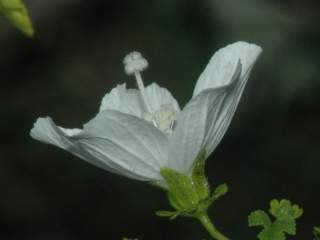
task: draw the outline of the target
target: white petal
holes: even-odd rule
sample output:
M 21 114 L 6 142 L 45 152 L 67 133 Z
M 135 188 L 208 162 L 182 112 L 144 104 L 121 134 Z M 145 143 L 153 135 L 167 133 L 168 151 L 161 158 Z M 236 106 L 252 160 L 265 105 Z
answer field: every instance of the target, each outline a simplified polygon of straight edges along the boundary
M 76 140 L 82 130 L 80 129 L 66 129 L 58 126 L 54 123 L 50 117 L 43 118 L 38 118 L 30 132 L 31 137 L 42 142 L 54 145 L 58 147 L 68 151 L 81 158 L 101 168 L 109 170 L 106 165 L 101 163 L 100 161 L 96 161 L 95 159 L 89 158 L 83 149 L 77 144 Z
M 164 105 L 171 105 L 177 113 L 181 110 L 180 109 L 179 105 L 176 100 L 172 95 L 166 88 L 162 88 L 158 85 L 155 83 L 153 83 L 148 86 L 145 89 L 143 93 L 146 100 L 147 101 L 148 109 L 151 113 L 153 113 L 157 111 Z
M 141 95 L 139 91 L 135 89 L 128 89 L 126 88 L 126 84 L 121 84 L 123 85 L 118 85 L 117 87 L 112 89 L 112 91 L 104 96 L 102 100 L 99 112 L 106 110 L 115 110 L 124 113 L 139 117 L 143 117 L 143 114 L 146 110 L 146 108 L 141 97 Z
M 171 162 L 171 167 L 187 174 L 189 174 L 193 163 L 200 150 L 205 149 L 208 155 L 211 153 L 207 146 L 207 138 L 213 134 L 217 134 L 217 129 L 211 129 L 220 119 L 222 117 L 221 112 L 224 106 L 228 94 L 234 87 L 234 86 L 239 79 L 241 71 L 241 66 L 239 63 L 236 71 L 235 71 L 231 81 L 229 84 L 221 87 L 213 88 L 203 91 L 190 101 L 178 116 L 175 129 L 171 139 L 170 138 L 171 151 L 175 153 L 173 162 Z
M 69 137 L 75 136 L 79 134 L 81 131 L 80 129 L 66 129 L 56 126 L 50 117 L 47 117 L 43 118 L 38 118 L 30 132 L 31 137 L 37 140 L 50 144 L 57 146 L 65 150 L 69 148 L 73 145 L 72 141 L 69 140 Z
M 261 47 L 254 44 L 250 44 L 245 42 L 236 42 L 225 47 L 217 51 L 210 60 L 208 64 L 203 72 L 200 76 L 198 80 L 193 93 L 193 98 L 202 91 L 206 89 L 211 88 L 220 87 L 226 85 L 230 82 L 236 68 L 238 61 L 240 60 L 242 68 L 241 78 L 248 78 L 253 65 L 262 51 Z
M 261 52 L 261 48 L 255 45 L 239 42 L 219 51 L 211 60 L 204 72 L 200 77 L 194 92 L 194 97 L 182 112 L 178 118 L 177 126 L 173 141 L 176 142 L 183 138 L 181 146 L 173 146 L 177 153 L 184 155 L 184 159 L 177 157 L 179 166 L 189 173 L 194 159 L 200 150 L 205 149 L 208 156 L 213 152 L 221 140 L 230 124 L 253 66 L 256 60 Z M 223 69 L 216 74 L 214 70 L 220 67 Z
M 150 180 L 150 179 L 135 173 L 124 167 L 121 164 L 112 162 L 111 160 L 105 157 L 105 155 L 101 156 L 99 155 L 99 151 L 105 147 L 101 146 L 96 152 L 92 153 L 93 149 L 87 149 L 82 146 L 80 142 L 83 137 L 81 137 L 82 131 L 79 129 L 65 129 L 61 127 L 56 126 L 50 117 L 40 118 L 35 122 L 34 126 L 30 132 L 31 137 L 42 142 L 54 145 L 68 151 L 73 154 L 90 163 L 98 167 L 111 172 L 131 178 L 139 180 Z
M 82 133 L 80 134 L 78 142 L 89 154 L 111 165 L 120 172 L 125 169 L 142 178 L 149 180 L 161 180 L 160 171 L 160 167 L 167 166 L 168 158 L 168 141 L 166 136 L 160 131 L 145 121 L 133 116 L 110 110 L 106 110 L 98 114 L 95 118 L 85 125 Z M 126 172 L 122 174 L 126 176 Z

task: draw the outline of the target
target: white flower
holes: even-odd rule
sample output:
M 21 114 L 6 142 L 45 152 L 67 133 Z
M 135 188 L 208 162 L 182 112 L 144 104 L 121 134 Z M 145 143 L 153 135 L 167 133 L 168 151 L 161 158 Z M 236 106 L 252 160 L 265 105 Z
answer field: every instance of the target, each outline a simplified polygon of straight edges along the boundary
M 111 172 L 135 179 L 147 181 L 164 181 L 160 173 L 161 168 L 168 167 L 189 175 L 194 161 L 199 151 L 205 149 L 207 157 L 213 152 L 224 135 L 231 121 L 253 66 L 262 50 L 259 46 L 242 42 L 237 42 L 223 48 L 216 52 L 199 78 L 197 82 L 190 102 L 181 110 L 176 100 L 167 89 L 159 87 L 155 82 L 145 88 L 140 75 L 141 70 L 145 69 L 146 65 L 141 63 L 142 56 L 136 52 L 132 55 L 128 55 L 124 61 L 126 72 L 133 73 L 136 77 L 139 89 L 127 89 L 125 84 L 119 85 L 104 97 L 101 104 L 99 113 L 81 129 L 65 129 L 56 125 L 50 117 L 38 119 L 30 133 L 32 137 L 40 141 L 54 145 L 66 150 L 88 162 Z

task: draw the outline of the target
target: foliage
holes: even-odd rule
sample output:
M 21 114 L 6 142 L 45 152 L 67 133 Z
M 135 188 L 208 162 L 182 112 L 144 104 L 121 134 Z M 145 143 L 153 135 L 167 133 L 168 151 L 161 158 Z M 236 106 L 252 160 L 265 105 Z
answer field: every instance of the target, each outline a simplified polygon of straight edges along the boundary
M 27 9 L 22 1 L 23 0 L 0 0 L 0 10 L 7 19 L 8 20 L 16 27 L 25 34 L 30 37 L 34 36 L 34 31 L 33 26 L 28 13 Z
M 275 219 L 272 223 L 272 221 L 267 213 L 262 210 L 258 210 L 251 213 L 248 218 L 249 224 L 250 227 L 259 226 L 263 227 L 263 230 L 259 233 L 258 238 L 260 240 L 286 240 L 286 234 L 291 235 L 296 235 L 296 224 L 295 220 L 302 215 L 303 211 L 298 205 L 292 203 L 288 200 L 284 200 L 286 199 L 280 200 L 275 199 L 270 202 L 270 208 L 269 212 Z

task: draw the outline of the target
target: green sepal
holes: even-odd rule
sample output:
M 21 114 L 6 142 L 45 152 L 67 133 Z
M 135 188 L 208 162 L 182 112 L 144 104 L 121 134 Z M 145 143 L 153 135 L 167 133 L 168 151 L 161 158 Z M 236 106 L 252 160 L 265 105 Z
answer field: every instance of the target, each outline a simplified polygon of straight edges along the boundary
M 316 240 L 320 240 L 320 227 L 314 227 L 313 229 L 313 233 Z
M 22 0 L 0 0 L 0 12 L 2 12 L 7 19 L 16 27 L 25 34 L 30 37 L 34 36 L 34 31 L 33 26 L 26 7 L 25 6 Z
M 157 212 L 157 215 L 173 219 L 179 216 L 193 217 L 197 218 L 205 214 L 214 201 L 227 193 L 228 189 L 227 184 L 220 184 L 210 195 L 210 187 L 207 179 L 205 175 L 205 164 L 206 154 L 205 150 L 199 151 L 199 153 L 192 167 L 190 175 L 184 174 L 172 169 L 165 167 L 160 170 L 160 173 L 164 179 L 166 184 L 160 184 L 165 185 L 169 201 L 171 205 L 176 211 L 161 211 Z M 152 184 L 159 186 L 159 183 L 156 182 Z
M 181 212 L 177 211 L 165 211 L 159 210 L 161 211 L 156 211 L 156 215 L 160 217 L 166 217 L 170 219 L 171 220 L 173 220 L 181 214 Z
M 211 204 L 218 199 L 223 196 L 228 192 L 228 188 L 227 184 L 221 184 L 219 185 L 218 185 L 214 191 L 211 196 L 210 201 Z
M 198 155 L 194 163 L 192 171 L 192 180 L 198 196 L 200 200 L 203 200 L 208 198 L 210 193 L 210 189 L 208 181 L 205 175 L 205 166 L 206 152 L 205 150 L 201 150 Z
M 257 226 L 269 227 L 271 225 L 271 221 L 270 218 L 267 213 L 266 213 L 262 210 L 258 210 L 251 213 L 248 218 L 249 224 L 250 227 Z
M 196 207 L 199 201 L 199 199 L 193 183 L 191 179 L 187 176 L 172 169 L 168 168 L 162 168 L 160 172 L 166 181 L 168 185 L 169 197 L 169 199 L 174 208 L 178 210 L 192 209 Z

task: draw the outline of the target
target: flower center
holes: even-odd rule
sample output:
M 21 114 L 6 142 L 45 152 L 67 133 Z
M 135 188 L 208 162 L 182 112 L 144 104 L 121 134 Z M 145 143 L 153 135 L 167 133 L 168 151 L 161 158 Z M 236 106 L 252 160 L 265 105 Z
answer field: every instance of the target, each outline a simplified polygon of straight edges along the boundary
M 150 106 L 141 75 L 140 71 L 141 72 L 148 67 L 148 61 L 138 52 L 134 51 L 125 56 L 123 61 L 125 69 L 126 74 L 130 75 L 134 75 L 143 100 L 147 109 L 143 117 L 146 121 L 151 123 L 157 128 L 166 134 L 167 136 L 172 134 L 175 122 L 176 116 L 176 111 L 172 105 L 168 104 L 161 105 L 157 111 L 152 111 L 152 107 Z
M 163 132 L 168 136 L 172 134 L 175 123 L 176 116 L 176 112 L 172 105 L 168 104 L 167 104 L 160 106 L 160 109 L 153 113 L 147 112 L 144 115 L 144 119 L 149 122 L 151 123 L 157 128 Z

